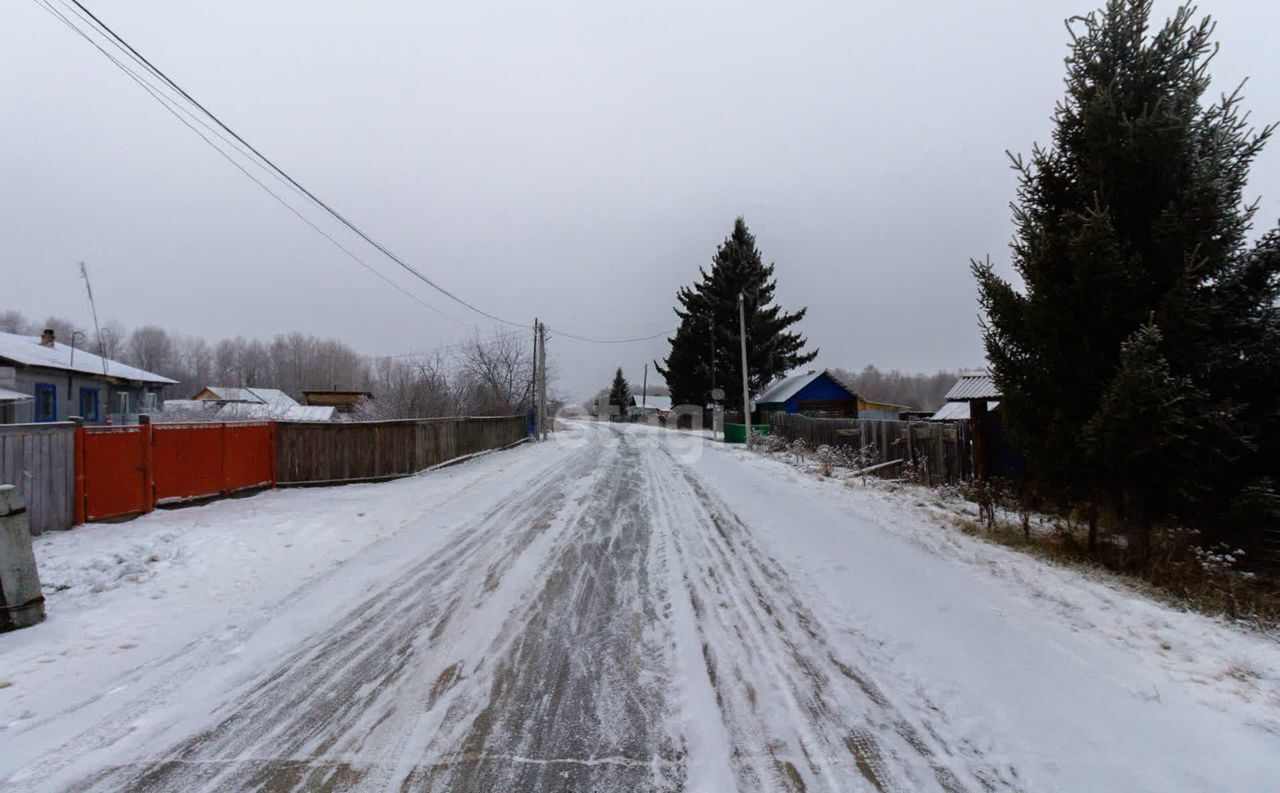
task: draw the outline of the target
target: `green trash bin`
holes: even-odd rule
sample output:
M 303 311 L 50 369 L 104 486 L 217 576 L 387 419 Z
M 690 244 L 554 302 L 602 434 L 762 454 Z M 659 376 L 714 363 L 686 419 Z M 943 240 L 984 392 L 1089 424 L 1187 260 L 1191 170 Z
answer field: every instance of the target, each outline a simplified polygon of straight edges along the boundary
M 724 441 L 727 443 L 745 443 L 746 439 L 746 425 L 742 424 L 726 423 L 724 426 Z M 751 426 L 752 431 L 758 435 L 768 435 L 770 431 L 770 425 L 766 424 L 757 424 Z

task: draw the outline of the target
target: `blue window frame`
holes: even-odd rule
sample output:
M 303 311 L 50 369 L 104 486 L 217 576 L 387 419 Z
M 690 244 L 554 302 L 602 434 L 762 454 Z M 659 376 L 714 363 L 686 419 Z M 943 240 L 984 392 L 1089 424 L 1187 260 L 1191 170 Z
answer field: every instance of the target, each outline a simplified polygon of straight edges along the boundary
M 57 390 L 55 385 L 46 383 L 36 383 L 35 390 L 34 422 L 52 422 L 57 421 Z
M 98 388 L 81 387 L 79 393 L 79 416 L 86 421 L 99 421 L 99 408 L 100 400 Z

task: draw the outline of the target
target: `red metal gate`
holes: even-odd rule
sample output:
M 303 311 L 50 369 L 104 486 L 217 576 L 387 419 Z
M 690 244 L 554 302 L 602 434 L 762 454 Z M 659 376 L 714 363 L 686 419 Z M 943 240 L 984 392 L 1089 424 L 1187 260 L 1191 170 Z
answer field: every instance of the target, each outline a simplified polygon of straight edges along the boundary
M 134 427 L 78 427 L 76 450 L 76 522 L 134 515 L 151 511 L 156 504 L 215 496 L 234 491 L 275 484 L 275 438 L 273 422 L 233 423 L 152 424 L 144 422 Z
M 152 510 L 149 474 L 150 428 L 147 424 L 135 426 L 82 428 L 77 431 L 81 436 L 77 473 L 77 489 L 82 491 L 82 506 L 78 505 L 85 521 L 139 514 Z

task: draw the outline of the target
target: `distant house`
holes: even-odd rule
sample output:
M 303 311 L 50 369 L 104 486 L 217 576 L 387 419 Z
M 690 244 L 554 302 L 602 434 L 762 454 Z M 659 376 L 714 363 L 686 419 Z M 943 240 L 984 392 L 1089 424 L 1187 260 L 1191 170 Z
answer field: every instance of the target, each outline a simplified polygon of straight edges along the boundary
M 361 400 L 374 398 L 371 392 L 360 390 L 303 390 L 305 404 L 309 406 L 323 406 L 336 408 L 340 413 L 349 413 L 353 412 Z
M 869 400 L 859 396 L 858 400 L 857 417 L 861 419 L 896 421 L 901 419 L 903 413 L 911 412 L 910 406 L 884 402 Z
M 661 417 L 670 413 L 672 406 L 671 396 L 645 395 L 632 395 L 632 405 L 629 410 L 630 415 L 642 418 Z
M 756 410 L 762 413 L 774 412 L 797 413 L 811 417 L 872 419 L 877 420 L 898 420 L 901 411 L 909 410 L 908 406 L 866 399 L 830 370 L 817 371 L 811 370 L 805 373 L 788 377 L 773 384 L 754 400 Z
M 130 416 L 159 409 L 163 386 L 177 384 L 175 380 L 96 355 L 84 349 L 77 349 L 57 341 L 53 330 L 46 329 L 41 336 L 0 333 L 0 367 L 5 373 L 0 396 L 0 422 L 18 423 L 59 421 L 78 416 L 90 424 L 124 421 Z
M 282 406 L 295 406 L 299 403 L 283 391 L 271 388 L 250 387 L 205 386 L 192 397 L 191 401 L 210 402 L 218 405 L 235 404 L 252 404 Z
M 805 373 L 784 378 L 769 387 L 754 399 L 755 409 L 763 413 L 775 412 L 798 413 L 813 417 L 859 417 L 859 398 L 856 393 L 828 370 L 818 371 L 811 370 Z

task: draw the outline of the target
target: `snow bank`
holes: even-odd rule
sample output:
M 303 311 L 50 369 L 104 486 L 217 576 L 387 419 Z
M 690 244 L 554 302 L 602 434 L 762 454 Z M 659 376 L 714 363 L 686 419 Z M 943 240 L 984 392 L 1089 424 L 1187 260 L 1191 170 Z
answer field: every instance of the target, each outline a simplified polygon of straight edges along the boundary
M 842 625 L 849 652 L 871 652 L 873 665 L 923 711 L 934 712 L 977 752 L 1005 756 L 1031 790 L 1273 791 L 1280 776 L 1280 646 L 1274 637 L 1152 600 L 1114 576 L 1061 566 L 961 533 L 943 521 L 955 504 L 939 504 L 937 493 L 926 488 L 825 480 L 741 449 L 712 446 L 694 467 L 753 527 L 834 625 Z

